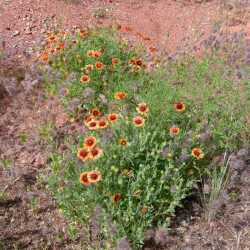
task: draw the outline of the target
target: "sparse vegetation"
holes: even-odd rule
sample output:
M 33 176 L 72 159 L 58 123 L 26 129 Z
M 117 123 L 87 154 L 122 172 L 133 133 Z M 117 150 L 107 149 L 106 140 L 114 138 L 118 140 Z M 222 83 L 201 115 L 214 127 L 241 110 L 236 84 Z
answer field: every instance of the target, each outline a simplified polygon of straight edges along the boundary
M 49 49 L 59 48 L 56 53 L 45 50 L 41 57 L 43 61 L 50 62 L 53 68 L 62 74 L 61 80 L 48 83 L 49 89 L 58 94 L 72 119 L 85 126 L 88 131 L 76 138 L 77 143 L 72 146 L 70 156 L 56 153 L 52 156 L 52 173 L 49 180 L 50 187 L 57 199 L 62 210 L 71 220 L 85 223 L 89 221 L 97 206 L 101 206 L 105 218 L 109 218 L 116 229 L 111 242 L 108 235 L 104 239 L 115 245 L 114 240 L 127 236 L 135 250 L 143 244 L 144 232 L 151 227 L 168 227 L 176 208 L 182 205 L 182 200 L 190 194 L 197 183 L 207 176 L 211 176 L 211 190 L 208 203 L 209 219 L 214 216 L 209 208 L 222 192 L 225 183 L 226 167 L 210 172 L 209 165 L 212 159 L 226 151 L 230 152 L 246 141 L 249 129 L 248 110 L 250 106 L 248 95 L 249 91 L 246 80 L 242 79 L 238 84 L 234 84 L 234 72 L 225 62 L 214 53 L 200 59 L 187 57 L 163 66 L 159 65 L 155 70 L 149 72 L 145 52 L 139 52 L 123 43 L 113 30 L 96 30 L 94 31 L 82 31 L 75 37 L 60 33 L 48 37 Z M 104 225 L 109 220 L 103 219 Z

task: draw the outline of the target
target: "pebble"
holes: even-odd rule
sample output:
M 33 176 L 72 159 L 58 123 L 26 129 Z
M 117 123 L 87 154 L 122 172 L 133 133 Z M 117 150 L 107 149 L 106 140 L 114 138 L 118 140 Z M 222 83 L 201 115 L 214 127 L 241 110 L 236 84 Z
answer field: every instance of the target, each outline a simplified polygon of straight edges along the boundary
M 12 36 L 15 37 L 19 35 L 20 35 L 20 31 L 17 30 L 13 32 Z

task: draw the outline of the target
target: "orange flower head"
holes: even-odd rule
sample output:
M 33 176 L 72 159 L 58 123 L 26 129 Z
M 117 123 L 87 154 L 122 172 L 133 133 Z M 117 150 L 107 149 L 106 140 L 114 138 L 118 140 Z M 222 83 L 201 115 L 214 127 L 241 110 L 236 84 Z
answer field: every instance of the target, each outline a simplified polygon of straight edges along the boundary
M 89 116 L 85 117 L 84 122 L 87 127 L 90 122 L 95 120 L 95 117 L 92 115 L 87 115 Z
M 84 75 L 80 78 L 80 82 L 85 83 L 85 84 L 90 82 L 90 77 L 88 75 Z
M 192 156 L 196 158 L 198 160 L 202 159 L 204 157 L 204 153 L 203 153 L 202 149 L 198 148 L 193 148 L 192 151 Z
M 88 64 L 85 66 L 85 70 L 88 72 L 92 71 L 94 68 L 93 64 Z
M 87 52 L 87 56 L 90 57 L 94 57 L 95 51 L 94 50 L 90 50 L 88 51 Z
M 87 176 L 88 172 L 84 172 L 80 174 L 80 178 L 79 179 L 81 184 L 86 185 L 84 186 L 89 186 L 90 184 L 90 183 Z
M 91 149 L 96 146 L 97 141 L 96 137 L 92 136 L 87 137 L 84 141 L 84 147 L 90 149 Z
M 93 57 L 97 58 L 101 56 L 102 54 L 103 53 L 99 50 L 96 50 L 95 52 L 94 50 Z
M 177 127 L 174 126 L 170 128 L 170 134 L 171 136 L 175 136 L 179 134 L 180 133 L 180 129 L 181 128 Z
M 42 57 L 40 57 L 43 62 L 48 62 L 49 60 L 49 54 L 46 52 L 45 52 L 40 56 Z
M 78 148 L 78 154 L 77 155 L 80 160 L 85 161 L 89 159 L 90 158 L 90 154 L 88 150 L 84 148 L 80 148 L 79 150 Z
M 48 38 L 48 42 L 53 43 L 57 41 L 57 37 L 54 35 L 50 35 Z
M 149 112 L 149 108 L 147 104 L 145 103 L 139 103 L 137 109 L 136 107 L 137 112 L 141 114 L 145 114 Z
M 184 112 L 186 108 L 184 103 L 182 102 L 178 102 L 174 104 L 175 110 L 178 112 Z
M 135 65 L 142 67 L 143 65 L 143 63 L 141 59 L 137 59 L 135 62 Z
M 102 178 L 101 172 L 97 170 L 93 170 L 95 171 L 91 171 L 87 173 L 87 177 L 89 182 L 91 183 L 95 183 L 99 182 Z
M 104 119 L 102 119 L 98 121 L 98 125 L 100 129 L 102 129 L 107 128 L 108 124 L 108 122 Z
M 102 70 L 104 66 L 102 62 L 98 61 L 97 61 L 95 65 L 96 69 L 98 70 Z
M 88 123 L 87 124 L 87 125 L 90 131 L 91 130 L 97 130 L 99 128 L 98 125 L 97 121 L 93 120 Z
M 80 37 L 82 38 L 86 38 L 84 37 L 88 36 L 88 31 L 86 30 L 80 30 L 79 34 L 80 32 Z
M 119 63 L 119 59 L 117 58 L 112 58 L 112 65 L 114 66 L 118 64 Z
M 121 138 L 119 141 L 119 144 L 122 146 L 127 146 L 128 144 L 127 140 L 125 138 Z
M 90 152 L 90 158 L 94 160 L 100 158 L 103 154 L 103 150 L 98 147 L 95 147 L 91 149 Z
M 118 100 L 123 100 L 127 95 L 127 93 L 123 92 L 116 92 L 114 96 L 115 99 Z
M 111 197 L 113 202 L 116 203 L 118 203 L 121 199 L 121 194 L 117 193 L 115 194 Z
M 144 125 L 145 121 L 145 119 L 144 118 L 140 116 L 135 116 L 137 117 L 133 118 L 133 124 L 137 127 L 142 127 Z
M 112 113 L 108 115 L 108 120 L 112 123 L 113 123 L 117 122 L 118 118 L 118 115 L 114 113 Z
M 91 110 L 91 114 L 95 117 L 97 117 L 101 116 L 101 111 L 100 113 L 99 109 L 95 108 Z

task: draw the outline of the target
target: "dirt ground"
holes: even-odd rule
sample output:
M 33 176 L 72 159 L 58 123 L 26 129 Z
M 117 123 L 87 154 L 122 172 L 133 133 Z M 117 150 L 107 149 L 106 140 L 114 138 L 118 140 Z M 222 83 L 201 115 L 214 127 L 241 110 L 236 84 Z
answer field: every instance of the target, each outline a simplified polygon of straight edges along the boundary
M 67 118 L 61 110 L 60 105 L 56 99 L 46 100 L 40 86 L 43 77 L 33 67 L 33 59 L 37 57 L 40 48 L 43 44 L 43 40 L 48 32 L 61 29 L 70 30 L 83 27 L 121 25 L 121 31 L 126 39 L 133 43 L 144 43 L 148 48 L 156 47 L 162 56 L 167 56 L 187 50 L 194 47 L 198 51 L 203 48 L 199 45 L 214 32 L 224 32 L 228 33 L 244 31 L 250 36 L 249 8 L 248 1 L 238 0 L 239 4 L 235 1 L 169 0 L 130 0 L 126 1 L 118 0 L 95 1 L 59 0 L 2 0 L 0 4 L 0 48 L 5 52 L 0 64 L 0 184 L 1 191 L 0 204 L 0 249 L 87 249 L 85 233 L 76 239 L 72 240 L 67 233 L 68 223 L 61 215 L 54 200 L 45 190 L 46 182 L 40 180 L 40 174 L 45 171 L 50 149 L 46 147 L 41 138 L 41 126 L 52 121 L 58 128 L 67 126 Z M 180 220 L 174 224 L 170 234 L 166 236 L 157 231 L 148 235 L 145 249 L 219 249 L 239 249 L 246 250 L 250 249 L 250 195 L 249 191 L 250 177 L 250 151 L 240 152 L 235 156 L 235 160 L 232 164 L 232 178 L 228 189 L 236 194 L 234 199 L 226 197 L 221 203 L 217 219 L 211 223 L 205 222 L 200 204 L 196 201 L 183 212 Z M 2 85 L 8 86 L 1 90 Z

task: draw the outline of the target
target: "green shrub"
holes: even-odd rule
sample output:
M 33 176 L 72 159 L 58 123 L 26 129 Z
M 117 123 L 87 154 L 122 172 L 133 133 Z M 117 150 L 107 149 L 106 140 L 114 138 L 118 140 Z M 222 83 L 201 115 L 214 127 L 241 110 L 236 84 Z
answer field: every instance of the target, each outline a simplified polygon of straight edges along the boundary
M 50 53 L 45 51 L 42 58 L 50 62 L 53 68 L 62 74 L 62 79 L 48 84 L 49 92 L 63 93 L 61 97 L 66 109 L 70 111 L 70 115 L 88 129 L 87 133 L 79 136 L 76 144 L 72 146 L 71 155 L 66 157 L 57 153 L 52 157 L 52 173 L 49 180 L 49 184 L 56 196 L 60 207 L 69 218 L 84 223 L 88 222 L 97 206 L 101 206 L 105 218 L 111 218 L 117 229 L 115 240 L 127 236 L 135 250 L 142 245 L 145 231 L 150 228 L 159 226 L 168 227 L 177 207 L 181 206 L 182 200 L 190 194 L 196 185 L 208 172 L 211 159 L 225 151 L 234 149 L 245 140 L 249 126 L 247 111 L 249 107 L 245 83 L 233 84 L 229 74 L 225 75 L 226 66 L 223 61 L 214 56 L 208 56 L 202 59 L 184 58 L 180 61 L 170 63 L 165 67 L 161 66 L 150 72 L 147 67 L 145 51 L 137 51 L 126 44 L 111 30 L 98 30 L 87 33 L 82 32 L 75 38 L 65 37 L 64 44 L 55 57 L 50 57 Z M 98 141 L 94 151 L 86 148 L 85 139 L 91 136 Z M 104 119 L 108 123 L 108 128 L 90 127 L 90 121 L 97 122 Z M 117 121 L 112 122 L 107 118 L 110 113 L 118 115 Z M 57 42 L 50 42 L 50 49 L 62 42 L 62 38 L 56 37 Z M 96 62 L 102 62 L 103 67 L 100 71 L 95 68 Z M 77 100 L 77 105 L 72 109 L 68 109 L 73 100 Z M 80 80 L 83 75 L 87 75 L 85 82 Z M 138 117 L 140 123 L 136 124 L 133 118 Z M 86 65 L 93 65 L 93 69 L 86 69 Z M 122 92 L 120 98 L 116 98 L 118 92 Z M 137 111 L 140 105 L 146 109 Z M 77 155 L 82 160 L 80 164 Z

